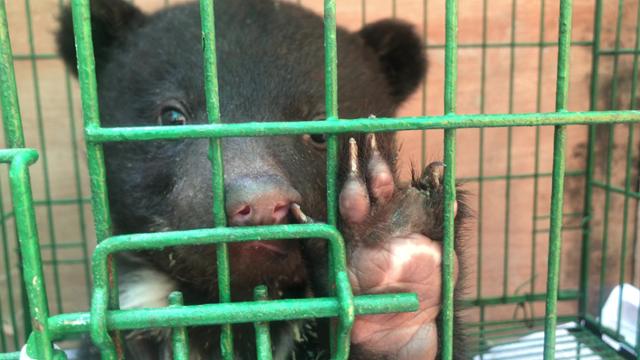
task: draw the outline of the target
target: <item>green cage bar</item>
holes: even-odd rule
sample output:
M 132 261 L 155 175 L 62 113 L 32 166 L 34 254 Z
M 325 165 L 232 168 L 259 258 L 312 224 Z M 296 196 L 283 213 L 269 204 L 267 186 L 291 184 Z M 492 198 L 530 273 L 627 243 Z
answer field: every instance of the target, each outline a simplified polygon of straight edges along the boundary
M 89 321 L 82 320 L 86 315 L 71 314 L 73 321 L 67 319 L 62 326 L 73 332 L 90 327 L 94 343 L 101 349 L 102 359 L 116 359 L 117 355 L 107 331 L 111 329 L 125 330 L 153 327 L 179 327 L 199 325 L 228 324 L 246 322 L 262 322 L 268 320 L 285 320 L 315 317 L 344 316 L 345 304 L 351 307 L 351 315 L 418 310 L 418 303 L 415 294 L 399 294 L 359 296 L 351 300 L 350 286 L 346 274 L 346 257 L 343 239 L 335 227 L 323 224 L 310 225 L 282 225 L 236 228 L 218 227 L 220 228 L 117 236 L 107 239 L 98 245 L 93 256 L 94 287 Z M 323 238 L 329 241 L 330 256 L 333 259 L 337 298 L 294 300 L 277 300 L 265 302 L 225 303 L 140 310 L 108 310 L 108 300 L 111 292 L 108 277 L 110 257 L 115 253 L 130 250 L 149 250 L 180 245 L 199 245 L 241 241 L 289 239 L 294 237 L 301 238 Z M 338 348 L 337 358 L 347 358 L 341 355 Z M 122 314 L 121 320 L 117 320 L 116 314 Z M 74 326 L 75 330 L 67 327 Z
M 175 360 L 189 360 L 188 334 L 186 328 L 182 327 L 172 328 L 172 345 L 173 355 Z M 172 292 L 169 297 L 169 303 L 171 307 L 176 308 L 183 306 L 183 297 L 182 293 L 178 292 Z
M 256 336 L 256 343 L 257 355 L 258 359 L 272 360 L 271 340 L 270 333 L 269 324 L 265 322 L 257 322 L 254 324 Z M 268 300 L 268 294 L 266 286 L 259 286 L 254 289 L 254 299 L 257 301 L 264 301 Z
M 445 129 L 444 152 L 444 162 L 445 166 L 444 177 L 444 235 L 442 261 L 442 307 L 441 311 L 442 325 L 441 344 L 441 358 L 447 360 L 453 358 L 454 292 L 453 276 L 455 261 L 454 245 L 455 237 L 455 221 L 454 207 L 456 199 L 456 129 Z M 446 0 L 446 16 L 445 27 L 446 31 L 444 109 L 445 116 L 454 114 L 456 110 L 458 39 L 458 0 Z
M 215 41 L 214 0 L 204 0 L 200 2 L 201 23 L 203 44 L 205 87 L 205 93 L 208 119 L 210 124 L 221 124 L 218 87 L 216 50 Z M 226 226 L 226 215 L 224 205 L 224 171 L 221 138 L 211 138 L 209 154 L 211 163 L 213 195 L 215 200 L 213 206 L 214 226 Z M 218 278 L 219 301 L 222 303 L 231 302 L 229 264 L 227 247 L 225 243 L 217 244 L 216 259 Z M 223 360 L 229 360 L 233 359 L 233 340 L 231 324 L 224 324 L 222 328 L 220 343 Z
M 3 122 L 6 146 L 13 148 L 18 148 L 25 147 L 25 143 L 20 112 L 20 108 L 16 83 L 11 46 L 8 27 L 5 2 L 3 0 L 0 4 L 0 71 L 0 99 L 2 106 Z
M 554 148 L 550 228 L 549 235 L 549 252 L 545 317 L 544 352 L 544 359 L 555 359 L 557 312 L 557 303 L 559 287 L 559 277 L 562 234 L 564 184 L 566 165 L 566 125 L 555 126 L 554 139 Z M 561 0 L 560 6 L 559 38 L 556 89 L 556 112 L 564 112 L 567 108 L 569 77 L 569 68 L 572 20 L 572 0 Z
M 63 311 L 61 288 L 58 259 L 58 250 L 55 227 L 53 217 L 50 174 L 44 130 L 44 125 L 41 94 L 38 68 L 37 68 L 35 59 L 31 59 L 30 63 L 33 76 L 34 102 L 36 113 L 36 118 L 38 126 L 39 150 L 42 155 L 41 161 L 43 174 L 44 196 L 47 220 L 47 227 L 49 239 L 51 245 L 50 249 L 53 280 L 55 284 L 54 289 L 54 295 L 57 313 Z M 32 54 L 36 53 L 34 40 L 33 23 L 31 13 L 31 4 L 30 0 L 25 0 L 25 4 L 28 36 L 29 40 L 29 52 Z
M 78 64 L 78 75 L 82 99 L 82 110 L 85 129 L 100 128 L 100 121 L 94 56 L 90 22 L 90 0 L 72 0 L 72 5 L 74 32 Z M 96 236 L 99 243 L 111 234 L 111 219 L 109 211 L 108 196 L 106 185 L 106 172 L 102 147 L 87 140 L 87 159 L 89 167 L 92 196 L 92 206 Z
M 589 299 L 589 277 L 591 246 L 591 219 L 593 215 L 593 191 L 595 152 L 595 142 L 596 130 L 595 126 L 591 125 L 588 131 L 588 147 L 586 163 L 585 190 L 585 196 L 583 204 L 583 232 L 582 237 L 580 283 L 581 295 L 579 303 L 579 314 L 583 319 L 587 314 L 587 310 Z M 597 101 L 599 90 L 599 78 L 598 73 L 600 57 L 600 50 L 603 4 L 603 0 L 596 0 L 595 6 L 593 39 L 594 43 L 592 49 L 592 66 L 590 84 L 590 110 L 594 111 L 597 110 Z
M 10 177 L 12 197 L 21 252 L 21 256 L 24 266 L 23 279 L 26 286 L 29 304 L 30 316 L 34 325 L 32 335 L 37 346 L 31 349 L 32 357 L 45 360 L 54 359 L 54 353 L 51 341 L 51 337 L 48 325 L 49 310 L 38 240 L 38 234 L 32 198 L 28 167 L 37 160 L 38 154 L 34 149 L 11 149 L 7 150 L 0 150 L 0 163 L 10 163 Z
M 84 125 L 86 129 L 100 126 L 99 105 L 98 101 L 96 71 L 91 30 L 90 0 L 72 0 L 71 4 L 77 61 L 78 77 L 80 85 Z M 109 210 L 108 195 L 106 183 L 106 173 L 103 150 L 101 145 L 86 141 L 87 155 L 90 177 L 90 185 L 92 194 L 91 201 L 97 242 L 101 242 L 111 234 L 111 218 Z M 117 289 L 117 275 L 115 269 L 110 267 L 109 275 L 110 285 Z M 113 291 L 109 300 L 110 308 L 118 308 L 118 300 L 117 291 Z M 99 337 L 99 325 L 97 321 L 92 328 L 91 334 L 92 338 Z M 119 334 L 116 334 L 116 347 L 121 358 L 123 353 Z M 115 348 L 112 348 L 111 358 L 115 358 Z
M 455 114 L 435 116 L 364 119 L 351 119 L 339 122 L 317 121 L 267 122 L 250 122 L 239 124 L 217 124 L 150 127 L 89 128 L 85 130 L 87 139 L 92 142 L 171 140 L 190 138 L 231 137 L 241 137 L 312 134 L 338 134 L 348 132 L 399 131 L 410 130 L 482 128 L 516 126 L 541 126 L 634 123 L 640 121 L 640 110 L 626 110 L 624 111 L 600 111 L 522 114 Z
M 325 58 L 325 102 L 327 121 L 334 121 L 338 119 L 338 85 L 337 62 L 336 7 L 335 0 L 324 0 L 324 36 Z M 338 160 L 337 156 L 338 152 L 338 141 L 336 136 L 328 136 L 327 141 L 327 222 L 333 225 L 337 224 L 337 184 L 336 184 Z
M 25 142 L 23 132 L 21 115 L 14 69 L 10 37 L 8 27 L 8 21 L 6 13 L 6 6 L 4 1 L 0 1 L 0 100 L 2 108 L 2 118 L 4 131 L 5 145 L 11 148 L 21 148 L 25 147 Z M 16 306 L 14 299 L 14 283 L 11 276 L 7 276 L 7 291 L 8 295 L 7 304 L 10 312 L 9 319 L 11 325 L 13 329 L 18 329 L 18 320 L 15 312 Z M 4 270 L 6 274 L 10 274 L 10 245 L 8 239 L 8 230 L 3 218 L 1 223 Z M 18 336 L 13 338 L 13 347 L 19 348 Z M 6 339 L 2 335 L 2 343 L 3 349 L 7 349 L 8 345 Z M 0 196 L 0 210 L 5 214 L 2 195 Z M 23 300 L 26 295 L 23 284 L 21 287 Z M 25 329 L 29 329 L 29 321 L 24 320 Z M 0 319 L 4 316 L 2 309 L 2 304 L 0 304 Z M 3 324 L 5 324 L 4 319 L 1 319 Z
M 89 243 L 88 232 L 86 224 L 87 220 L 86 212 L 83 205 L 90 200 L 84 196 L 82 187 L 83 182 L 81 174 L 81 166 L 79 156 L 73 156 L 73 175 L 75 182 L 75 189 L 76 203 L 78 214 L 81 241 L 77 243 L 81 249 L 83 261 L 82 266 L 85 275 L 85 285 L 88 293 L 90 293 L 91 285 L 89 262 L 90 257 L 87 247 Z M 67 111 L 69 115 L 69 133 L 71 140 L 71 150 L 72 154 L 80 154 L 81 152 L 76 135 L 77 131 L 74 101 L 72 90 L 72 78 L 69 69 L 65 67 L 65 89 L 67 101 Z M 58 0 L 59 11 L 63 11 L 65 2 L 62 0 Z

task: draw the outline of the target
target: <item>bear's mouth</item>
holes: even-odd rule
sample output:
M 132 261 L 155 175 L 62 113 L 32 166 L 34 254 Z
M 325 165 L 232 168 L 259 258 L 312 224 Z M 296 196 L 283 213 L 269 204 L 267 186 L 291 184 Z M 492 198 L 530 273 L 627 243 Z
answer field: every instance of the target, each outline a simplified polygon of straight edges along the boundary
M 253 241 L 236 243 L 231 245 L 232 249 L 234 249 L 237 254 L 246 259 L 273 259 L 275 258 L 284 260 L 290 256 L 295 250 L 295 246 L 291 241 L 279 240 L 272 240 L 268 241 Z
M 288 252 L 286 246 L 286 244 L 282 241 L 250 241 L 252 242 L 247 242 L 240 245 L 244 248 L 259 250 L 265 250 L 269 251 L 279 255 L 286 256 Z

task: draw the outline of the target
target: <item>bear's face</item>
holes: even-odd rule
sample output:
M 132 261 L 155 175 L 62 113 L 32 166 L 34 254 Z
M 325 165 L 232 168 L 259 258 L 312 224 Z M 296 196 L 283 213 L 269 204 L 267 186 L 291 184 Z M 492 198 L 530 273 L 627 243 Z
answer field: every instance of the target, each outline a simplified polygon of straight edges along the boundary
M 197 4 L 180 5 L 147 16 L 122 0 L 93 0 L 91 7 L 102 126 L 157 126 L 207 123 L 199 8 Z M 216 36 L 220 113 L 224 123 L 325 119 L 325 99 L 323 25 L 320 17 L 295 5 L 267 0 L 218 0 L 216 4 Z M 112 143 L 104 145 L 110 202 L 116 233 L 151 232 L 213 227 L 213 204 L 211 166 L 208 158 L 209 139 L 194 140 Z M 298 202 L 313 218 L 326 219 L 325 140 L 323 135 L 292 136 L 223 139 L 225 202 L 228 223 L 233 226 L 288 223 L 288 205 Z M 421 43 L 408 25 L 394 21 L 382 21 L 367 26 L 355 34 L 338 28 L 339 112 L 341 118 L 393 116 L 398 106 L 416 89 L 426 70 Z M 296 283 L 303 277 L 302 260 L 295 243 L 288 241 L 266 248 L 261 244 L 230 245 L 231 263 L 238 269 L 250 268 L 259 262 L 260 271 L 234 271 L 235 283 L 255 285 L 268 278 L 267 282 Z M 190 282 L 215 288 L 214 248 L 210 247 L 169 249 L 153 260 L 180 279 L 189 274 Z M 71 67 L 76 67 L 69 14 L 58 37 L 62 54 Z M 391 165 L 395 164 L 394 135 L 380 136 L 381 151 Z

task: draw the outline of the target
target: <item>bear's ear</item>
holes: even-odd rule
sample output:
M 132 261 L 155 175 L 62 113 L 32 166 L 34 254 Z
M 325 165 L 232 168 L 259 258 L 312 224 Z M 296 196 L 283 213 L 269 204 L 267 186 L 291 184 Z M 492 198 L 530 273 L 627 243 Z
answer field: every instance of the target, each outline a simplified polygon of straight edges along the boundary
M 364 40 L 367 45 L 373 49 L 379 60 L 391 89 L 391 94 L 399 104 L 413 93 L 424 77 L 426 70 L 426 60 L 422 41 L 410 24 L 396 20 L 382 20 L 367 25 L 360 30 L 359 34 Z
M 122 0 L 91 0 L 91 22 L 94 53 L 97 70 L 104 63 L 109 49 L 129 31 L 143 23 L 145 18 L 144 14 L 134 6 Z M 56 39 L 59 52 L 69 69 L 77 76 L 77 62 L 73 29 L 73 22 L 71 8 L 67 6 L 63 11 L 59 19 L 60 27 L 56 35 Z

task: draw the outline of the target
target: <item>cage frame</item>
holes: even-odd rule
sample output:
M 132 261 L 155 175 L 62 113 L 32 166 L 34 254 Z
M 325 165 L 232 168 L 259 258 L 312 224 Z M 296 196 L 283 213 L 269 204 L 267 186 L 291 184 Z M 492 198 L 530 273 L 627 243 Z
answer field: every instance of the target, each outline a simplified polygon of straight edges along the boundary
M 625 198 L 640 198 L 640 194 L 631 191 L 628 175 L 625 189 L 614 188 L 609 181 L 601 183 L 593 179 L 595 124 L 627 124 L 631 127 L 640 120 L 639 110 L 596 111 L 597 83 L 598 71 L 592 71 L 592 110 L 585 112 L 567 112 L 568 82 L 571 41 L 572 0 L 560 0 L 555 113 L 456 115 L 458 0 L 446 0 L 446 19 L 444 115 L 377 119 L 340 119 L 337 98 L 337 57 L 335 0 L 324 0 L 326 120 L 311 122 L 306 121 L 232 124 L 221 124 L 219 107 L 215 47 L 214 0 L 201 0 L 206 96 L 210 124 L 184 126 L 100 128 L 90 22 L 89 0 L 72 0 L 86 145 L 90 176 L 94 222 L 98 245 L 94 254 L 92 270 L 95 282 L 90 312 L 49 316 L 41 264 L 32 257 L 40 253 L 27 168 L 37 158 L 34 150 L 24 149 L 24 142 L 4 2 L 0 1 L 0 86 L 6 142 L 12 150 L 0 150 L 0 163 L 9 163 L 13 172 L 19 173 L 11 183 L 24 268 L 24 276 L 32 319 L 37 320 L 26 349 L 34 358 L 55 359 L 64 356 L 51 348 L 52 340 L 65 334 L 89 330 L 105 359 L 115 359 L 121 356 L 118 336 L 109 337 L 108 331 L 130 329 L 151 314 L 166 316 L 164 325 L 175 329 L 176 359 L 188 359 L 184 327 L 196 324 L 191 316 L 194 307 L 181 305 L 180 294 L 172 294 L 170 308 L 147 310 L 108 310 L 117 308 L 117 290 L 115 286 L 115 270 L 110 265 L 110 253 L 126 249 L 131 244 L 143 246 L 203 241 L 217 244 L 218 279 L 220 284 L 220 303 L 197 308 L 210 314 L 207 325 L 221 321 L 223 328 L 221 342 L 223 359 L 231 359 L 233 352 L 230 319 L 219 320 L 219 309 L 233 312 L 236 305 L 245 310 L 254 306 L 278 316 L 278 300 L 264 301 L 264 288 L 256 289 L 256 302 L 244 304 L 227 304 L 230 300 L 227 242 L 279 238 L 276 233 L 300 236 L 318 236 L 328 239 L 332 249 L 332 274 L 338 290 L 333 298 L 296 300 L 325 310 L 327 315 L 340 318 L 333 358 L 346 358 L 349 350 L 349 333 L 355 314 L 409 310 L 417 308 L 415 295 L 353 296 L 345 271 L 346 263 L 342 238 L 337 230 L 336 182 L 337 166 L 337 135 L 346 132 L 366 132 L 438 129 L 445 129 L 444 159 L 445 165 L 445 209 L 443 261 L 443 326 L 442 359 L 450 359 L 453 353 L 453 294 L 454 226 L 456 129 L 471 128 L 530 126 L 554 126 L 554 140 L 548 273 L 547 278 L 544 350 L 544 359 L 554 359 L 559 291 L 559 267 L 562 229 L 564 181 L 566 174 L 566 131 L 568 125 L 590 125 L 584 212 L 580 287 L 578 293 L 565 295 L 579 300 L 579 317 L 585 325 L 621 341 L 619 328 L 615 331 L 606 328 L 587 312 L 590 233 L 589 221 L 593 212 L 592 189 L 596 187 L 624 193 Z M 214 199 L 224 199 L 221 138 L 229 137 L 289 135 L 302 134 L 327 134 L 327 224 L 287 225 L 234 229 L 226 228 L 223 200 L 214 202 L 213 215 L 216 228 L 165 233 L 112 236 L 106 185 L 102 144 L 111 141 L 142 141 L 193 138 L 210 138 L 210 158 L 212 165 Z M 268 359 L 266 322 L 281 318 L 248 316 L 243 320 L 254 323 L 263 333 L 258 338 L 258 347 Z M 600 23 L 604 1 L 596 0 L 593 52 L 594 70 L 600 55 Z M 35 288 L 29 289 L 29 282 L 37 279 Z M 640 353 L 640 346 L 636 340 L 636 353 Z

